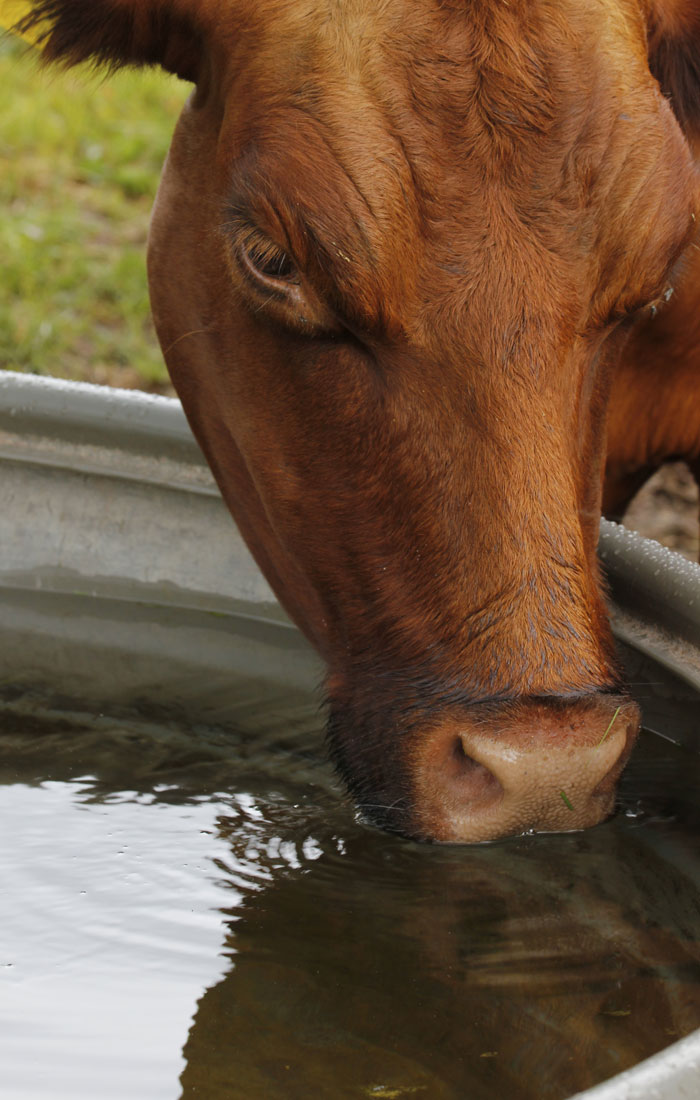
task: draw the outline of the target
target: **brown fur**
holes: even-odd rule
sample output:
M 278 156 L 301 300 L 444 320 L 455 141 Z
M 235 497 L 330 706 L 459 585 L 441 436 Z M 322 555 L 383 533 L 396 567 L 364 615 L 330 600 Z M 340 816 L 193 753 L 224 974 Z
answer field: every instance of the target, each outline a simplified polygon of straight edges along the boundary
M 158 63 L 199 83 L 179 123 L 156 206 L 149 259 L 154 315 L 174 383 L 231 510 L 274 590 L 328 662 L 333 752 L 363 798 L 411 805 L 411 762 L 420 727 L 447 708 L 466 715 L 476 702 L 581 698 L 616 689 L 618 680 L 595 554 L 609 408 L 609 497 L 617 505 L 638 472 L 672 455 L 698 456 L 700 445 L 700 340 L 693 256 L 699 184 L 691 148 L 697 119 L 700 4 L 628 0 L 382 0 L 37 0 L 34 17 L 45 29 L 44 56 L 70 64 L 89 58 L 109 65 Z M 241 257 L 252 245 L 267 264 L 291 256 L 296 279 L 266 287 Z M 410 831 L 410 809 L 399 820 Z

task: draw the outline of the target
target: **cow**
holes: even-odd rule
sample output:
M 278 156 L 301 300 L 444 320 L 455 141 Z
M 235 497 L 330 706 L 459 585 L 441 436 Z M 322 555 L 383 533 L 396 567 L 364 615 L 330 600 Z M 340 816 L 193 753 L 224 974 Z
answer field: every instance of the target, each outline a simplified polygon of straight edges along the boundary
M 601 506 L 619 513 L 640 479 L 671 455 L 697 461 L 700 450 L 700 344 L 697 144 L 700 133 L 700 2 L 696 0 L 34 0 L 17 29 L 36 38 L 46 63 L 161 67 L 195 85 L 175 130 L 152 216 L 148 262 L 153 317 L 171 377 L 226 502 L 274 593 L 326 662 L 329 751 L 361 811 L 374 822 L 413 838 L 450 843 L 487 841 L 514 833 L 579 829 L 601 822 L 614 808 L 616 784 L 639 730 L 639 711 L 626 692 L 615 654 L 596 551 Z

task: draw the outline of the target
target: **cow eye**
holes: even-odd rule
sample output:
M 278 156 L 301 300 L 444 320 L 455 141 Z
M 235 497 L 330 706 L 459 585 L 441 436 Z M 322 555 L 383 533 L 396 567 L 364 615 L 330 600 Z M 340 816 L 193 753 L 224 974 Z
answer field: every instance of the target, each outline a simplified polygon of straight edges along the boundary
M 240 244 L 240 254 L 244 267 L 255 277 L 262 282 L 289 283 L 294 283 L 298 281 L 298 273 L 294 263 L 287 253 L 271 240 L 261 235 L 255 234 L 243 239 Z
M 233 209 L 231 219 L 223 226 L 227 243 L 226 256 L 234 283 L 241 295 L 241 304 L 247 304 L 257 313 L 261 312 L 308 337 L 321 335 L 334 337 L 342 330 L 338 319 L 315 289 L 292 255 L 277 243 L 272 236 L 255 224 L 246 213 Z

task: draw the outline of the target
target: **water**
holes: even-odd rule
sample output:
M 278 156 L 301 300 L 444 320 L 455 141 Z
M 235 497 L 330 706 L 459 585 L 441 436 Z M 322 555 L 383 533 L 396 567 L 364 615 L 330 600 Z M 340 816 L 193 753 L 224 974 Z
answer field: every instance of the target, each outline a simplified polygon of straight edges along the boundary
M 238 734 L 80 714 L 49 715 L 31 698 L 16 697 L 0 718 L 0 1094 L 14 1100 L 274 1100 L 368 1098 L 559 1100 L 625 1069 L 700 1025 L 700 757 L 646 732 L 622 785 L 620 811 L 612 821 L 583 834 L 519 838 L 473 849 L 422 846 L 379 832 L 358 820 L 325 763 L 315 707 L 273 694 L 244 701 Z

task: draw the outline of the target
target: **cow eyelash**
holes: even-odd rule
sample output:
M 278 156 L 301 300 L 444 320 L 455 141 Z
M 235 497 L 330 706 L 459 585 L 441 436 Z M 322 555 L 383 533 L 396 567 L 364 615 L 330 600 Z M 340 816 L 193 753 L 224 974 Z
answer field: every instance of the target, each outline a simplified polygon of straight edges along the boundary
M 257 230 L 252 230 L 240 237 L 238 248 L 240 260 L 246 272 L 265 284 L 296 284 L 298 280 L 298 271 L 291 257 L 280 247 Z
M 227 251 L 231 272 L 241 277 L 236 280 L 255 312 L 261 309 L 269 310 L 283 323 L 308 337 L 337 338 L 343 327 L 336 316 L 309 286 L 306 275 L 291 254 L 278 244 L 252 221 L 246 213 L 234 209 L 223 227 L 228 244 Z

